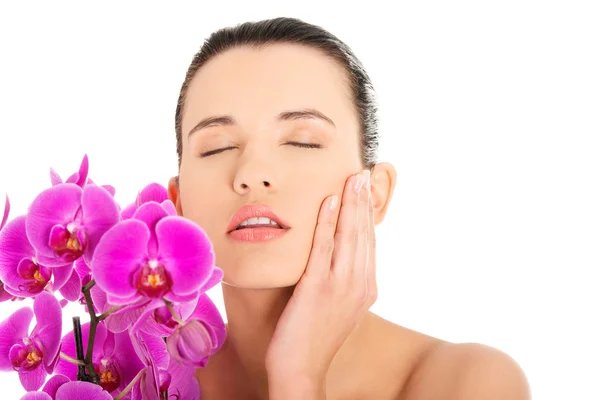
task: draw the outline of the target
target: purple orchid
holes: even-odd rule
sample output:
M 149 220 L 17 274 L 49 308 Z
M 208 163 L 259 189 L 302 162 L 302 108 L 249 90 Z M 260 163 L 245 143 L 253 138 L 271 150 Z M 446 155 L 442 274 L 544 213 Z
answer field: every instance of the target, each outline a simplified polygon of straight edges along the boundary
M 16 299 L 16 295 L 15 297 L 13 294 L 6 291 L 4 282 L 0 280 L 0 302 L 4 302 L 9 300 L 13 300 Z
M 113 397 L 99 386 L 89 382 L 71 381 L 61 375 L 57 375 L 47 382 L 43 392 L 30 392 L 24 395 L 20 400 L 79 400 L 83 399 L 90 400 L 113 400 Z M 51 391 L 45 390 L 52 381 L 52 385 Z
M 38 195 L 31 205 L 26 220 L 26 232 L 32 246 L 37 252 L 39 260 L 49 267 L 63 266 L 71 263 L 82 256 L 87 263 L 91 262 L 95 248 L 102 235 L 120 220 L 119 209 L 111 195 L 106 189 L 95 185 L 87 185 L 82 188 L 73 183 L 62 183 L 45 190 Z
M 2 230 L 6 223 L 8 219 L 8 217 L 10 210 L 10 202 L 7 194 L 5 200 L 5 205 L 3 215 L 3 217 L 0 223 L 0 230 Z
M 147 367 L 142 372 L 142 376 L 139 382 L 133 389 L 131 400 L 161 400 L 160 392 L 168 391 L 169 398 L 192 400 L 200 400 L 200 387 L 194 373 L 195 369 L 182 365 L 171 359 L 169 362 L 167 369 L 159 368 L 153 365 Z
M 0 371 L 5 371 L 13 369 L 18 372 L 21 383 L 27 391 L 35 391 L 41 387 L 48 373 L 52 373 L 58 359 L 62 322 L 62 311 L 58 301 L 54 296 L 46 292 L 42 292 L 34 299 L 33 311 L 29 308 L 21 308 L 0 324 Z M 27 333 L 34 313 L 37 323 L 31 334 Z
M 107 330 L 102 322 L 97 327 L 96 335 L 94 339 L 93 357 L 92 362 L 94 367 L 100 378 L 100 386 L 112 395 L 116 396 L 130 383 L 139 371 L 143 369 L 144 365 L 137 355 L 128 332 L 115 334 Z M 77 378 L 78 366 L 61 359 L 56 366 L 55 371 L 73 380 Z M 62 338 L 62 352 L 76 359 L 76 348 L 72 330 Z M 82 325 L 82 342 L 87 344 L 90 323 Z
M 198 382 L 194 376 L 194 369 L 180 364 L 171 359 L 167 351 L 165 342 L 161 340 L 156 340 L 160 337 L 140 332 L 132 334 L 131 338 L 138 355 L 146 363 L 146 368 L 141 371 L 141 376 L 139 381 L 134 387 L 132 393 L 132 400 L 160 400 L 160 392 L 168 391 L 169 397 L 173 396 L 180 399 L 200 399 L 200 390 Z
M 151 183 L 141 190 L 138 194 L 135 202 L 125 207 L 121 213 L 122 219 L 131 219 L 139 207 L 144 204 L 150 202 L 156 202 L 162 205 L 168 213 L 170 215 L 177 215 L 177 213 L 174 205 L 168 198 L 168 193 L 165 187 L 157 183 Z
M 4 290 L 14 296 L 21 297 L 35 297 L 44 290 L 58 290 L 68 301 L 75 301 L 79 296 L 81 283 L 77 274 L 73 273 L 73 268 L 69 265 L 62 267 L 48 268 L 37 261 L 35 249 L 30 245 L 26 232 L 26 216 L 20 216 L 8 223 L 0 233 L 0 279 L 4 284 Z
M 109 315 L 106 321 L 107 328 L 115 333 L 129 329 L 133 332 L 141 330 L 149 334 L 165 337 L 170 336 L 178 325 L 163 299 L 155 299 L 141 298 L 133 303 L 126 305 Z M 172 303 L 173 310 L 178 319 L 184 321 L 188 319 L 197 307 L 199 301 L 204 301 L 205 296 L 204 293 L 213 287 L 222 280 L 223 272 L 220 268 L 214 266 L 211 277 L 208 280 L 199 290 L 193 300 L 179 303 Z M 99 312 L 105 312 L 112 307 L 107 301 L 107 295 L 95 286 L 92 290 L 92 297 L 96 306 L 99 307 Z
M 149 202 L 144 204 L 135 212 L 134 216 L 115 225 L 103 235 L 97 246 L 91 266 L 93 275 L 98 286 L 107 293 L 108 303 L 115 305 L 129 304 L 143 297 L 156 299 L 161 298 L 175 302 L 186 302 L 196 298 L 199 290 L 213 276 L 214 262 L 214 255 L 211 242 L 206 234 L 197 224 L 178 216 L 171 216 L 159 203 Z M 113 279 L 116 275 L 122 279 Z
M 82 188 L 87 184 L 95 184 L 88 176 L 89 168 L 89 161 L 87 155 L 84 155 L 83 159 L 78 172 L 72 174 L 64 183 L 73 183 L 77 185 Z M 63 183 L 62 178 L 51 167 L 50 172 L 50 177 L 52 185 L 53 186 Z M 104 187 L 114 198 L 115 192 L 114 187 L 110 185 L 102 185 L 103 189 Z
M 194 310 L 187 321 L 182 325 L 178 326 L 170 336 L 168 336 L 166 341 L 167 349 L 173 360 L 177 361 L 183 364 L 201 368 L 205 367 L 210 356 L 217 352 L 223 345 L 226 335 L 226 331 L 225 324 L 217 308 L 208 295 L 205 292 L 200 298 Z

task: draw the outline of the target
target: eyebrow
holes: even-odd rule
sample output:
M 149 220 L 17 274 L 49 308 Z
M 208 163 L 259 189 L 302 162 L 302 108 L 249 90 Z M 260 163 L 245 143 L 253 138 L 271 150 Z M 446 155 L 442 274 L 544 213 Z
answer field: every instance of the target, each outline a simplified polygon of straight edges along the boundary
M 282 112 L 277 116 L 276 120 L 280 121 L 301 120 L 311 120 L 318 119 L 326 122 L 336 128 L 336 126 L 332 119 L 331 119 L 324 114 L 317 110 L 312 108 L 307 109 L 295 110 Z M 194 133 L 199 131 L 209 126 L 229 126 L 237 124 L 235 120 L 232 116 L 213 116 L 202 119 L 197 125 L 192 128 L 188 134 L 188 138 Z

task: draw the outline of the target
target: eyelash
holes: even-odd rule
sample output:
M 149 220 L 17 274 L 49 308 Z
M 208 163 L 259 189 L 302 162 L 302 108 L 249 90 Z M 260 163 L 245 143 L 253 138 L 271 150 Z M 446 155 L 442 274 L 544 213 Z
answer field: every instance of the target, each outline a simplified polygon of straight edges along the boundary
M 323 146 L 319 144 L 310 143 L 292 142 L 287 142 L 283 144 L 285 144 L 294 145 L 292 146 L 303 148 L 319 149 L 323 148 Z M 200 157 L 208 157 L 225 151 L 228 150 L 236 148 L 237 147 L 230 147 L 232 146 L 224 148 L 218 149 L 213 150 L 200 154 Z

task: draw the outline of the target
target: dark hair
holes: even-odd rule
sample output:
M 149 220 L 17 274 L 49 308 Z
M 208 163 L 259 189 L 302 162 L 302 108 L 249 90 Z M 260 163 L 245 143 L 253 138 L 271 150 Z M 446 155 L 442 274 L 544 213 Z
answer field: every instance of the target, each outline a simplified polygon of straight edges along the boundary
M 185 79 L 180 90 L 175 117 L 175 123 L 177 143 L 178 162 L 181 166 L 182 150 L 182 113 L 189 86 L 197 71 L 211 58 L 232 48 L 244 46 L 260 47 L 265 45 L 277 43 L 289 43 L 305 45 L 320 50 L 340 64 L 347 72 L 351 92 L 360 123 L 360 145 L 363 167 L 372 168 L 376 161 L 379 140 L 377 107 L 373 85 L 362 64 L 347 45 L 332 34 L 320 27 L 307 23 L 295 18 L 286 18 L 282 17 L 254 22 L 246 22 L 233 27 L 223 28 L 211 34 L 194 57 L 187 71 Z

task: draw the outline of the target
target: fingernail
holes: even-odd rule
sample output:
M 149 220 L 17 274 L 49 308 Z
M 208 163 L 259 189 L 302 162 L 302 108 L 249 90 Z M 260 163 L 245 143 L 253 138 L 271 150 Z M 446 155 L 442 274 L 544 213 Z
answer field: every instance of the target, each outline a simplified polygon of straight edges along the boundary
M 356 193 L 359 193 L 364 183 L 365 178 L 363 174 L 357 174 L 355 177 L 355 189 Z
M 370 181 L 371 171 L 368 169 L 366 169 L 362 171 L 362 173 L 365 177 L 366 183 L 368 185 L 370 185 Z
M 334 195 L 330 197 L 329 206 L 330 210 L 333 211 L 336 209 L 338 200 L 338 196 L 336 195 Z

